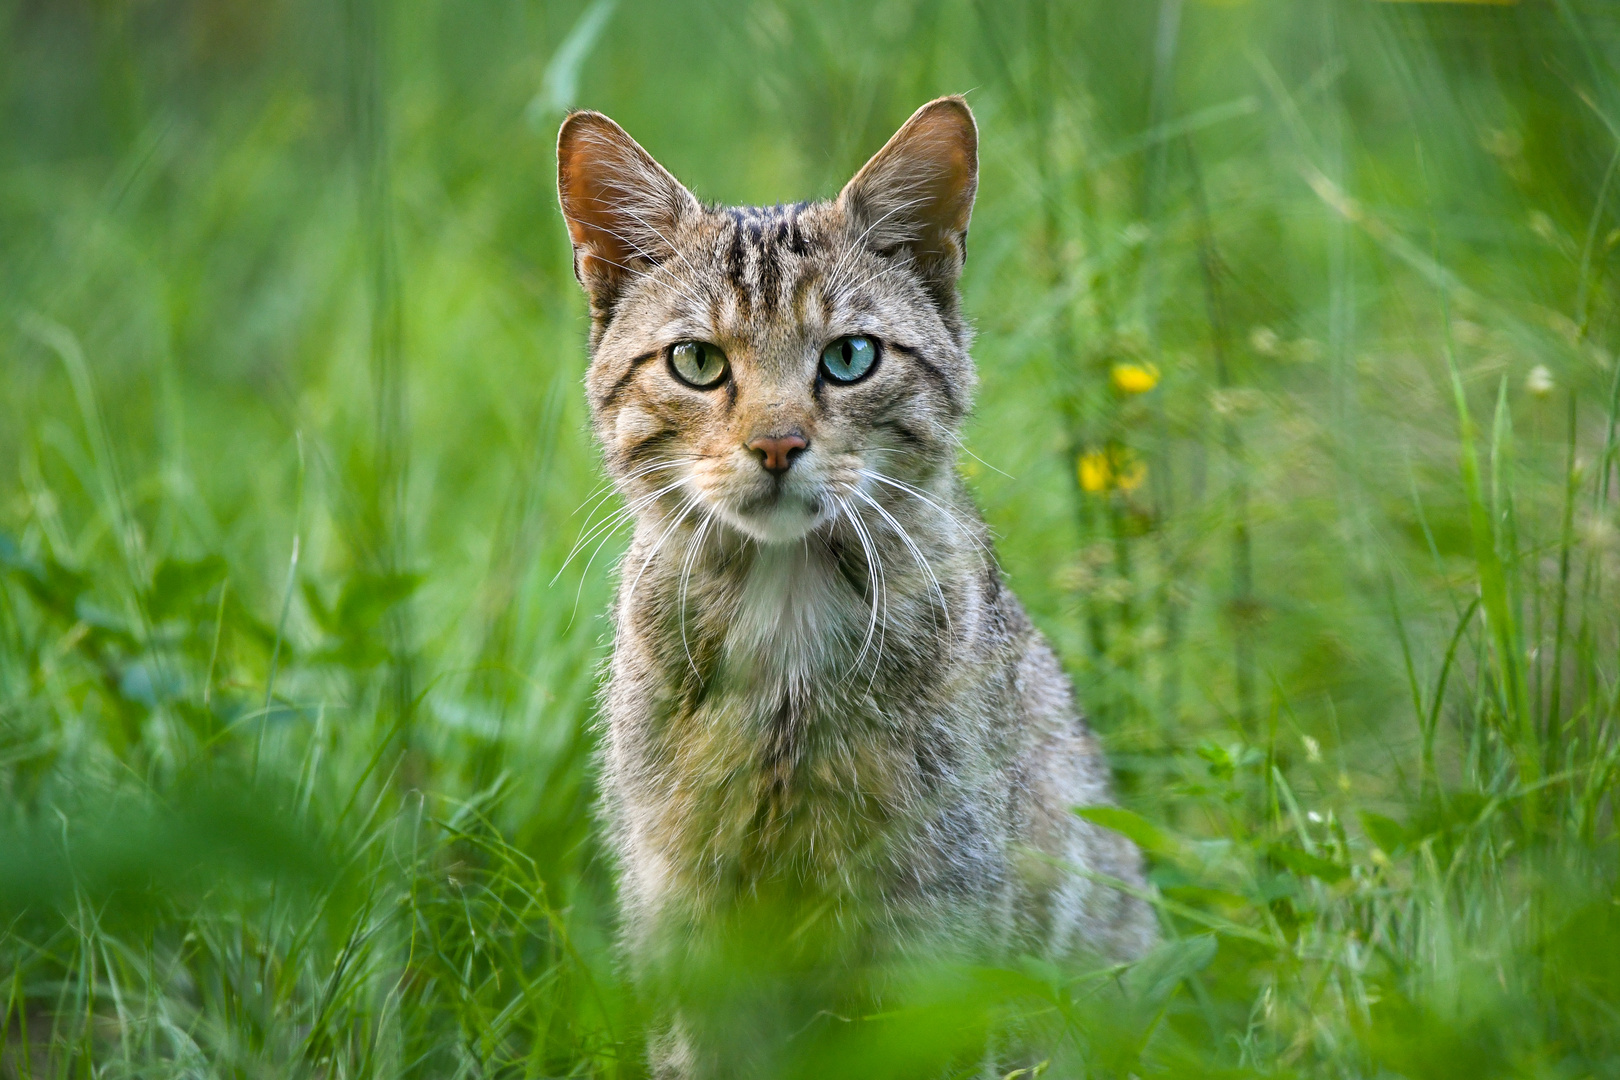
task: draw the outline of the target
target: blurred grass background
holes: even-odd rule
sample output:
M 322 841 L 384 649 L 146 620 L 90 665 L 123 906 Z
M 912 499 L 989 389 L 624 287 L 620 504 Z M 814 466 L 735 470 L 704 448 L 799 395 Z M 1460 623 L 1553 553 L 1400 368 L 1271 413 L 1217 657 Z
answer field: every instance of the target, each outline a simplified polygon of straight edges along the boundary
M 1357 0 L 619 1 L 0 0 L 0 1077 L 640 1076 L 643 1001 L 623 985 L 610 948 L 612 876 L 592 827 L 592 704 L 615 546 L 564 565 L 600 490 L 581 392 L 586 323 L 554 194 L 553 133 L 568 106 L 607 110 L 706 200 L 766 203 L 830 195 L 924 99 L 966 89 L 982 125 L 982 180 L 964 289 L 984 385 L 961 466 L 993 526 L 1008 576 L 1066 661 L 1118 773 L 1125 810 L 1098 815 L 1149 849 L 1167 945 L 1134 969 L 1062 971 L 1028 958 L 1004 970 L 891 975 L 881 1003 L 840 1013 L 768 919 L 688 990 L 731 1027 L 735 1075 L 949 1076 L 986 1030 L 1020 1029 L 1041 1049 L 1028 1065 L 1051 1076 L 1620 1076 L 1620 927 L 1613 790 L 1620 756 L 1615 459 L 1620 218 L 1620 10 L 1599 0 L 1394 4 Z

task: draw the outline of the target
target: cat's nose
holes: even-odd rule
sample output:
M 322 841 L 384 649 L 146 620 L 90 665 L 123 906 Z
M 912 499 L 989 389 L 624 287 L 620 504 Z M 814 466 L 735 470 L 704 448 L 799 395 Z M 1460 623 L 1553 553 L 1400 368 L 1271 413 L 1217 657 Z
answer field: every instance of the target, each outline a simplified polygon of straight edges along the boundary
M 771 473 L 779 475 L 786 472 L 791 466 L 795 458 L 808 447 L 808 440 L 797 432 L 791 432 L 785 435 L 755 438 L 747 444 L 747 448 L 759 455 L 762 466 Z

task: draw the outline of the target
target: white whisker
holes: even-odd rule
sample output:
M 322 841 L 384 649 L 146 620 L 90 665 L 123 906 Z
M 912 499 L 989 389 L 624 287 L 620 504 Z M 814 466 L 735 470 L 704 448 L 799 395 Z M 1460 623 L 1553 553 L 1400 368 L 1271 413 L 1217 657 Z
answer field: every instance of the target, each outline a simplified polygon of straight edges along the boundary
M 860 474 L 877 482 L 888 485 L 919 499 L 934 509 L 948 520 L 961 532 L 965 534 L 984 555 L 994 561 L 994 555 L 985 542 L 954 513 L 941 505 L 925 493 L 911 485 L 870 469 L 859 469 Z
M 573 611 L 570 618 L 570 626 L 577 611 L 582 594 L 584 583 L 588 580 L 591 567 L 602 551 L 613 538 L 617 531 L 618 525 L 604 533 L 596 544 L 581 573 L 579 583 L 576 589 L 576 596 Z M 634 515 L 625 511 L 621 524 L 630 521 Z
M 676 279 L 673 273 L 659 260 L 626 235 L 615 230 L 608 229 L 600 225 L 592 226 L 618 239 L 633 249 L 641 257 L 649 262 L 668 279 L 669 284 L 698 306 L 704 306 L 698 296 Z M 654 276 L 622 264 L 603 259 L 604 261 L 650 280 L 655 280 Z M 602 258 L 599 254 L 592 252 L 593 257 Z M 657 234 L 668 243 L 661 233 Z
M 839 287 L 837 296 L 842 297 L 853 291 L 873 282 L 891 272 L 901 269 L 903 264 L 890 264 L 884 266 L 861 280 L 853 282 L 847 282 Z
M 701 455 L 688 454 L 678 457 L 669 457 L 661 458 L 639 468 L 621 477 L 609 476 L 594 488 L 586 497 L 586 503 L 600 495 L 612 492 L 616 486 L 621 486 L 641 477 L 658 471 L 701 460 Z M 583 501 L 581 506 L 574 511 L 574 516 L 585 506 Z
M 698 270 L 670 239 L 660 230 L 627 206 L 620 208 L 644 227 L 650 230 L 690 269 L 695 276 L 702 277 Z
M 699 550 L 707 531 L 716 518 L 712 511 L 706 511 L 704 518 L 688 545 L 688 551 L 682 570 L 679 592 L 679 617 L 683 649 L 693 674 L 702 677 L 696 665 L 690 649 L 686 628 L 687 592 L 693 560 Z
M 649 474 L 681 466 L 699 460 L 695 455 L 680 458 L 657 461 L 620 478 L 609 478 L 592 490 L 569 517 L 575 517 L 590 504 L 590 508 L 587 512 L 587 525 L 598 509 L 619 491 L 619 487 Z
M 887 620 L 887 602 L 886 581 L 881 558 L 857 511 L 841 497 L 833 496 L 834 500 L 847 517 L 861 545 L 868 568 L 871 597 L 871 616 L 866 636 L 843 682 L 853 679 L 858 673 L 876 632 L 878 639 L 872 675 L 873 680 L 881 665 Z M 880 621 L 879 614 L 880 601 L 884 612 L 884 616 Z
M 695 495 L 689 497 L 680 512 L 662 533 L 641 565 L 635 578 L 623 598 L 623 605 L 628 606 L 641 579 L 669 536 L 699 504 L 699 497 Z
M 987 468 L 1011 480 L 1017 480 L 1015 477 L 987 461 L 968 448 L 964 439 L 959 435 L 954 433 L 949 436 L 960 451 Z
M 834 282 L 833 295 L 838 298 L 844 295 L 843 284 L 838 281 L 838 274 L 847 258 L 859 249 L 861 244 L 872 231 L 891 216 L 922 204 L 925 200 L 917 199 L 899 203 L 869 225 L 856 240 L 845 249 L 826 276 L 826 280 Z
M 949 606 L 941 585 L 931 566 L 917 545 L 896 519 L 879 503 L 865 492 L 855 489 L 853 494 L 868 504 L 881 515 L 895 531 L 931 582 L 933 590 L 939 600 L 941 612 L 944 618 L 947 635 L 953 635 Z
M 597 252 L 593 251 L 591 257 L 632 274 L 639 278 L 656 281 L 656 277 L 629 265 L 609 259 Z M 663 266 L 655 261 L 652 263 L 670 277 L 670 284 L 696 305 L 702 306 L 702 301 L 673 278 Z M 604 231 L 635 247 L 632 241 L 611 230 L 601 229 Z M 638 253 L 647 258 L 646 254 L 638 249 Z
M 612 531 L 661 496 L 680 487 L 686 482 L 686 478 L 682 477 L 673 483 L 638 499 L 633 503 L 616 511 L 594 527 L 588 526 L 570 550 L 558 571 L 549 584 L 554 585 L 563 572 L 583 547 L 603 531 Z

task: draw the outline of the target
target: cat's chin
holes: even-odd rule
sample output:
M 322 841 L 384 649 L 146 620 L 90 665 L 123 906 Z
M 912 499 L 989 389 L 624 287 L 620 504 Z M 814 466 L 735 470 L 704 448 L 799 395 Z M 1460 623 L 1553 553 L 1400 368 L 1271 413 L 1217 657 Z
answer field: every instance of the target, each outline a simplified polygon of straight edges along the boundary
M 796 543 L 828 522 L 828 514 L 821 508 L 796 498 L 781 498 L 767 508 L 744 512 L 729 508 L 722 508 L 719 515 L 725 524 L 749 539 L 762 544 L 785 544 Z

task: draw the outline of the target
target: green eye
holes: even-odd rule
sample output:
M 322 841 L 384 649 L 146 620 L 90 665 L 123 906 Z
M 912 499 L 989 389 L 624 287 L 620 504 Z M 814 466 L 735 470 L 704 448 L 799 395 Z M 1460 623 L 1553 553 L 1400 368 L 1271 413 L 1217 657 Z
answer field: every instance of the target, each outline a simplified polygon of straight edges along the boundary
M 717 346 L 704 342 L 683 342 L 674 346 L 670 355 L 670 367 L 679 380 L 697 389 L 709 389 L 719 384 L 727 375 L 727 363 L 725 355 Z
M 852 383 L 859 380 L 871 371 L 877 358 L 876 344 L 872 339 L 862 336 L 852 336 L 838 339 L 826 347 L 821 358 L 822 368 L 828 377 L 837 383 Z

